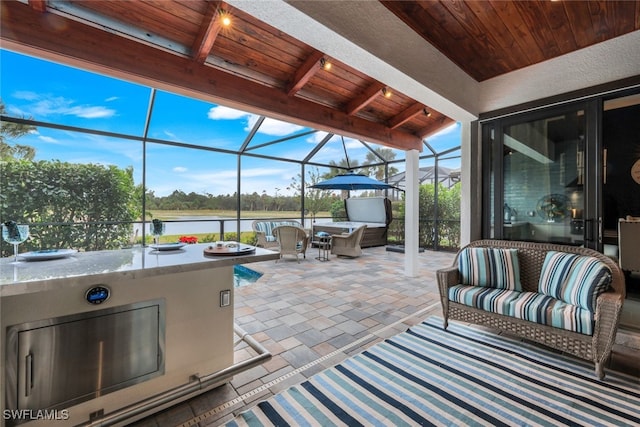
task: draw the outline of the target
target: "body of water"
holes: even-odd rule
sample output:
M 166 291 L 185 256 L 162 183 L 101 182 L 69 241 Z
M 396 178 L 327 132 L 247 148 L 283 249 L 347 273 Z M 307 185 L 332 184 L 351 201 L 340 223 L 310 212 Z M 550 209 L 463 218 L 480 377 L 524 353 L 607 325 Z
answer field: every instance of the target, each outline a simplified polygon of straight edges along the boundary
M 165 227 L 165 235 L 187 235 L 209 233 L 219 233 L 222 225 L 225 233 L 236 232 L 238 220 L 227 218 L 211 218 L 203 219 L 203 217 L 191 216 L 184 216 L 180 220 L 164 221 Z M 252 231 L 252 224 L 255 219 L 248 219 L 246 220 L 240 220 L 240 232 Z M 138 236 L 142 236 L 142 224 L 138 223 L 134 225 L 134 231 Z M 316 223 L 332 222 L 331 218 L 316 219 Z M 306 220 L 304 226 L 311 229 L 311 220 Z M 282 221 L 291 220 L 300 221 L 297 219 L 277 218 Z M 147 224 L 146 234 L 149 235 L 149 224 Z

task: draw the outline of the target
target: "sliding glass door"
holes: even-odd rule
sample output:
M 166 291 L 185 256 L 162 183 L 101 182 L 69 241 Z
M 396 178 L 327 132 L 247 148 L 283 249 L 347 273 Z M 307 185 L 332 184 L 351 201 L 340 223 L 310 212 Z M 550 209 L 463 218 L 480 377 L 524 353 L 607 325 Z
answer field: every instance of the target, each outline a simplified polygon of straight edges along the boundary
M 593 248 L 617 260 L 619 253 L 618 219 L 629 217 L 640 217 L 640 185 L 635 179 L 634 165 L 640 162 L 640 93 L 636 89 L 578 102 L 489 120 L 482 123 L 483 160 L 484 167 L 483 186 L 483 238 L 561 243 Z M 622 266 L 625 273 L 627 296 L 621 318 L 621 325 L 640 329 L 640 274 Z
M 486 140 L 492 149 L 485 151 L 490 166 L 485 181 L 489 186 L 484 211 L 493 213 L 485 220 L 485 236 L 508 240 L 521 240 L 582 245 L 599 249 L 599 214 L 596 201 L 598 197 L 597 164 L 599 160 L 597 130 L 597 105 L 581 104 L 530 113 L 493 121 L 484 130 Z

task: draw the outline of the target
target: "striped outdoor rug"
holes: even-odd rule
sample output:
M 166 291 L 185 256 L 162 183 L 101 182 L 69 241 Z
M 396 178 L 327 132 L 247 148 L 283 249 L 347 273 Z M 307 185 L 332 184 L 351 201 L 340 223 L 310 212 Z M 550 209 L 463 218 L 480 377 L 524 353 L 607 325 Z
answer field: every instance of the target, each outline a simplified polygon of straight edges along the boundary
M 226 426 L 290 425 L 295 426 L 365 425 L 398 426 L 433 425 L 458 426 L 464 425 L 533 426 L 581 425 L 588 426 L 640 426 L 640 385 L 637 379 L 608 371 L 604 383 L 596 380 L 592 365 L 532 346 L 469 327 L 451 324 L 447 333 L 441 329 L 441 319 L 433 317 L 407 331 L 378 344 L 330 369 L 324 371 L 241 414 Z

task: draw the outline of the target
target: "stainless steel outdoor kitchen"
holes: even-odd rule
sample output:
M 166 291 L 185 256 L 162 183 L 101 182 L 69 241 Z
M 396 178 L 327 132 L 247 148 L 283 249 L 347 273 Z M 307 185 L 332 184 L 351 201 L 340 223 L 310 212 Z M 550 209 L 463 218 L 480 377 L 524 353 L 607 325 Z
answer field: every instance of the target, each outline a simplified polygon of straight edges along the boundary
M 117 250 L 53 254 L 31 259 L 4 258 L 0 260 L 0 398 L 2 425 L 50 425 L 53 417 L 57 425 L 122 425 L 196 395 L 230 380 L 235 374 L 271 356 L 255 342 L 248 342 L 259 355 L 243 364 L 234 364 L 234 334 L 245 335 L 234 324 L 234 265 L 278 259 L 276 252 L 236 243 L 222 242 L 218 246 L 207 244 L 190 244 L 177 247 L 138 247 Z

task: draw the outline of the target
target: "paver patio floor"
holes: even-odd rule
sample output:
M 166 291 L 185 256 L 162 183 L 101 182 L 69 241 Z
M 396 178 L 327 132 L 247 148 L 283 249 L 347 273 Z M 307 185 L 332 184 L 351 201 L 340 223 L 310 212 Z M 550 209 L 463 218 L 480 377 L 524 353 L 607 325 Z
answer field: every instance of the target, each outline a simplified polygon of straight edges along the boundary
M 353 259 L 331 256 L 328 262 L 316 261 L 317 249 L 309 248 L 306 258 L 297 263 L 293 257 L 287 257 L 277 262 L 270 261 L 246 265 L 264 274 L 257 282 L 235 289 L 235 322 L 273 355 L 271 359 L 236 376 L 228 383 L 135 423 L 134 426 L 212 426 L 221 425 L 252 405 L 273 395 L 344 359 L 433 315 L 441 315 L 435 271 L 452 264 L 455 254 L 448 252 L 425 251 L 419 254 L 419 275 L 414 278 L 405 276 L 404 254 L 386 251 L 384 247 L 366 248 L 361 257 Z M 609 366 L 638 376 L 640 363 L 640 335 L 621 332 Z M 248 359 L 256 353 L 243 343 L 236 347 L 235 362 Z

